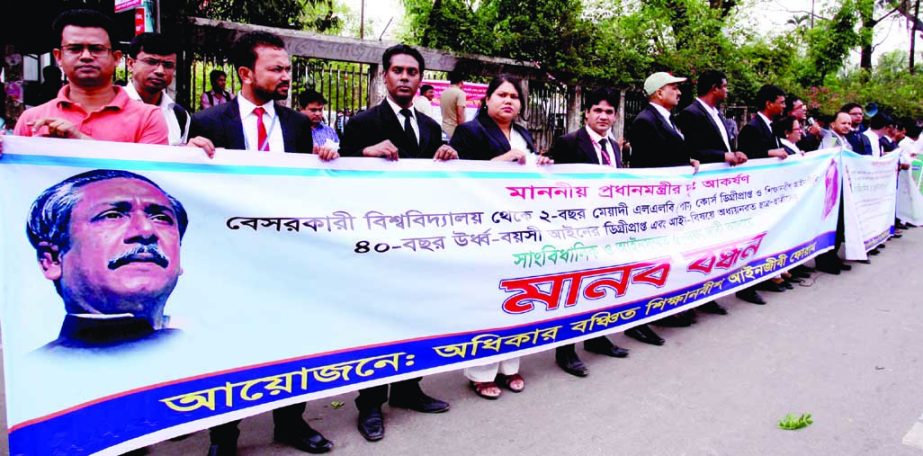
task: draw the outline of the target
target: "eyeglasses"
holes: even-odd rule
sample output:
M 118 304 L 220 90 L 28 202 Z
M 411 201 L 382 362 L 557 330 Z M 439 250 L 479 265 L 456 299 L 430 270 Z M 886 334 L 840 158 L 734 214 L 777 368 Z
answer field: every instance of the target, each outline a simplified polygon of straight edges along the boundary
M 176 67 L 176 63 L 172 61 L 156 59 L 152 58 L 139 58 L 137 61 L 144 63 L 146 65 L 153 67 L 162 66 L 164 70 L 174 70 Z
M 73 56 L 79 56 L 83 54 L 84 50 L 88 51 L 92 57 L 101 57 L 109 52 L 112 48 L 103 45 L 95 44 L 69 44 L 67 45 L 62 45 L 62 50 L 67 54 Z

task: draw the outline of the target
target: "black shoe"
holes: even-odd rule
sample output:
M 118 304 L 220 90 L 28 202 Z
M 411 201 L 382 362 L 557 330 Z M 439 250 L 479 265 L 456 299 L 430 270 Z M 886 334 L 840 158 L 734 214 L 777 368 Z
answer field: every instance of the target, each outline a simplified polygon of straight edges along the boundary
M 629 350 L 619 347 L 613 343 L 605 336 L 602 336 L 597 338 L 587 340 L 584 344 L 584 349 L 589 352 L 597 354 L 619 358 L 626 358 L 629 354 Z
M 324 436 L 309 426 L 305 426 L 305 428 L 298 430 L 284 430 L 276 429 L 274 432 L 274 441 L 285 444 L 307 453 L 317 454 L 329 452 L 333 447 L 333 443 L 325 438 Z
M 237 446 L 236 441 L 232 443 L 231 442 L 219 443 L 211 443 L 208 451 L 207 456 L 236 456 L 237 452 Z
M 810 272 L 802 271 L 793 269 L 789 271 L 792 276 L 792 278 L 802 279 L 809 278 L 811 274 Z M 814 271 L 813 267 L 812 269 L 812 273 Z
M 637 340 L 644 343 L 660 346 L 664 344 L 664 339 L 657 335 L 649 326 L 645 324 L 626 330 L 624 334 Z
M 877 255 L 880 253 L 879 248 L 882 246 L 880 246 L 873 249 L 868 252 L 869 255 Z
M 881 244 L 880 245 L 875 248 L 877 249 L 884 249 L 886 248 L 886 244 L 883 243 Z
M 793 268 L 788 272 L 790 272 L 794 274 L 796 273 L 809 275 L 815 271 L 815 269 L 808 266 L 802 264 Z
M 687 312 L 680 313 L 665 317 L 653 322 L 653 324 L 663 327 L 688 327 L 696 322 L 694 318 L 691 318 Z
M 699 310 L 705 313 L 717 315 L 727 315 L 728 313 L 726 309 L 720 305 L 715 301 L 711 301 L 698 307 Z
M 897 221 L 895 224 L 895 228 L 898 229 L 907 229 L 908 227 L 908 225 L 900 221 Z
M 765 305 L 766 303 L 758 293 L 751 287 L 740 291 L 736 292 L 735 296 L 739 299 L 754 304 L 761 305 Z
M 431 397 L 420 391 L 410 394 L 395 394 L 393 390 L 389 402 L 389 406 L 408 409 L 423 413 L 441 413 L 449 410 L 450 406 L 448 403 Z
M 795 283 L 799 284 L 804 282 L 803 278 L 792 275 L 792 277 L 788 279 L 786 279 L 786 282 L 791 283 Z
M 856 262 L 864 264 L 869 264 L 871 263 L 869 259 L 864 259 L 866 260 L 856 260 Z
M 784 281 L 777 285 L 779 285 L 788 290 L 793 290 L 794 287 L 793 286 L 789 281 Z
M 384 436 L 384 421 L 382 413 L 378 407 L 365 410 L 360 410 L 358 420 L 358 429 L 360 433 L 369 442 L 381 440 Z
M 580 360 L 576 353 L 574 345 L 569 345 L 556 348 L 556 362 L 561 369 L 570 374 L 579 377 L 585 377 L 589 375 L 589 371 L 585 364 Z
M 840 264 L 839 265 L 839 269 L 843 271 L 848 271 L 852 270 L 852 266 L 848 264 L 842 263 Z
M 818 264 L 816 269 L 818 271 L 834 275 L 839 275 L 841 272 L 840 266 L 835 264 L 829 264 L 823 263 L 825 264 Z
M 784 287 L 771 281 L 772 280 L 769 280 L 762 282 L 756 286 L 757 289 L 765 291 L 777 292 L 781 292 L 786 291 Z

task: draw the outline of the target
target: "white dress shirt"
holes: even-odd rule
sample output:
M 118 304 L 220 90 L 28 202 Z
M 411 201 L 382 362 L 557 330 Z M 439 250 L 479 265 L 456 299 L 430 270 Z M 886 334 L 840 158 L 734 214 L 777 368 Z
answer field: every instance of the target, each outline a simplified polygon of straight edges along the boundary
M 587 132 L 594 147 L 594 151 L 596 152 L 597 163 L 602 164 L 606 163 L 602 157 L 602 149 L 600 141 L 605 138 L 594 131 L 594 130 L 589 127 L 585 126 Z M 606 149 L 606 153 L 611 164 L 611 166 L 617 166 L 617 162 L 613 154 L 614 153 L 613 148 L 610 142 Z M 607 141 L 608 137 L 606 137 Z
M 174 100 L 168 96 L 165 90 L 161 92 L 161 99 L 159 107 L 165 119 L 168 129 L 168 141 L 170 145 L 182 145 L 186 143 L 190 124 L 191 116 L 187 114 L 185 125 L 182 130 L 173 109 L 176 104 Z M 130 99 L 144 102 L 131 81 L 123 88 Z
M 729 141 L 729 137 L 723 120 L 719 116 L 718 110 L 712 107 L 703 101 L 699 98 L 695 99 L 704 109 L 706 111 L 717 126 L 719 130 L 728 152 L 732 152 Z
M 245 140 L 246 149 L 255 151 L 259 150 L 258 137 L 257 117 L 253 111 L 258 106 L 246 98 L 243 94 L 239 92 L 237 98 L 240 111 L 240 116 L 243 127 Z M 268 152 L 277 153 L 284 153 L 284 142 L 282 128 L 275 110 L 275 104 L 272 100 L 262 105 L 265 111 L 263 115 L 263 122 L 268 135 L 269 148 Z
M 405 116 L 400 113 L 403 108 L 396 103 L 389 97 L 387 97 L 386 100 L 394 112 L 398 120 L 401 130 L 404 130 L 404 126 Z M 414 112 L 413 105 L 409 108 L 408 108 L 411 112 L 410 120 L 411 126 L 417 139 L 417 144 L 419 145 L 420 136 L 419 135 L 419 129 L 416 116 Z
M 684 139 L 684 135 L 675 125 L 672 121 L 670 112 L 662 106 L 655 103 L 650 103 L 650 105 L 654 107 L 660 115 L 664 118 L 668 125 L 671 125 L 674 130 L 680 137 Z
M 881 148 L 880 144 L 879 137 L 875 132 L 870 129 L 866 129 L 863 133 L 869 140 L 871 145 L 872 152 L 872 156 L 876 158 L 881 157 Z

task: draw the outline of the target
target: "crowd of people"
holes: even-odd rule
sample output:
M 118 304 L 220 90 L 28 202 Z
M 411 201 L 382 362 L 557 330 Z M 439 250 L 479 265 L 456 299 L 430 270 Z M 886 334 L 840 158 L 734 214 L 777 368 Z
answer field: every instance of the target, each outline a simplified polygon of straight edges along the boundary
M 385 100 L 332 127 L 323 123 L 326 100 L 315 91 L 298 94 L 301 113 L 278 103 L 288 98 L 292 80 L 290 58 L 280 37 L 263 31 L 243 34 L 234 42 L 229 55 L 242 86 L 236 95 L 226 91 L 227 75 L 220 71 L 211 72 L 211 89 L 198 100 L 204 109 L 191 115 L 165 93 L 175 74 L 177 47 L 163 35 L 145 33 L 132 40 L 127 57 L 131 77 L 124 89 L 113 85 L 113 72 L 123 53 L 113 47 L 111 22 L 105 15 L 85 9 L 62 12 L 54 26 L 61 45 L 53 53 L 68 80 L 51 101 L 26 111 L 17 123 L 13 134 L 198 147 L 211 157 L 222 148 L 260 152 L 316 154 L 323 162 L 343 157 L 365 157 L 392 160 L 422 158 L 442 161 L 458 159 L 513 162 L 536 167 L 557 163 L 582 163 L 619 168 L 692 167 L 695 172 L 701 163 L 726 163 L 732 167 L 760 157 L 780 160 L 828 147 L 840 147 L 870 156 L 901 152 L 904 168 L 923 147 L 920 124 L 907 119 L 895 120 L 879 110 L 866 127 L 864 107 L 850 102 L 825 123 L 808 117 L 804 101 L 770 84 L 758 90 L 756 115 L 740 130 L 722 114 L 721 105 L 728 96 L 728 78 L 721 71 L 706 71 L 696 79 L 696 99 L 676 115 L 685 78 L 658 71 L 645 80 L 643 88 L 650 102 L 628 126 L 626 138 L 613 138 L 612 131 L 619 109 L 619 92 L 601 87 L 584 96 L 583 126 L 558 138 L 546 153 L 538 151 L 529 131 L 518 123 L 526 99 L 519 79 L 501 74 L 491 81 L 474 120 L 464 121 L 465 100 L 460 75 L 454 74 L 441 100 L 442 125 L 426 114 L 432 107 L 432 87 L 420 87 L 425 64 L 421 52 L 407 45 L 390 46 L 382 55 L 383 82 L 387 92 Z M 383 439 L 385 431 L 384 403 L 424 413 L 446 412 L 451 405 L 425 393 L 418 378 L 361 390 L 356 398 L 358 431 L 370 442 Z M 274 410 L 274 439 L 309 453 L 327 453 L 334 445 L 303 419 L 304 403 Z M 467 368 L 464 373 L 476 395 L 495 400 L 505 391 L 522 392 L 527 384 L 519 371 L 519 358 Z M 755 304 L 767 304 L 758 291 L 780 292 L 818 271 L 833 274 L 852 268 L 833 251 L 816 258 L 816 270 L 802 265 L 769 281 L 737 292 L 738 299 Z M 696 323 L 697 313 L 691 310 L 627 330 L 624 334 L 646 344 L 663 345 L 665 341 L 650 326 L 688 327 Z M 239 420 L 211 428 L 208 454 L 218 456 L 236 454 Z M 590 373 L 573 343 L 557 348 L 555 361 L 565 372 L 582 378 Z M 630 353 L 603 335 L 584 342 L 586 352 L 623 359 Z M 713 300 L 696 308 L 698 312 L 727 316 L 728 310 Z M 431 103 L 414 103 L 418 93 Z

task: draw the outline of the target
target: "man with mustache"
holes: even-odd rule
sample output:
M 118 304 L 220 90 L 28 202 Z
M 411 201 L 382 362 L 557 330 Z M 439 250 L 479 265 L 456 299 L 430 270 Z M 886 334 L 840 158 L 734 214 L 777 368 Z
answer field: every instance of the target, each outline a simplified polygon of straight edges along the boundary
M 59 15 L 54 24 L 55 36 L 60 39 L 60 47 L 53 50 L 53 55 L 67 77 L 68 84 L 61 88 L 55 99 L 25 111 L 16 124 L 13 134 L 21 136 L 41 136 L 155 144 L 168 144 L 168 129 L 158 108 L 131 100 L 124 90 L 113 85 L 113 74 L 122 55 L 121 51 L 113 48 L 113 25 L 110 19 L 101 13 L 91 10 L 79 9 L 65 11 Z
M 64 302 L 67 313 L 58 338 L 46 346 L 46 350 L 82 349 L 89 350 L 124 349 L 141 343 L 149 344 L 177 331 L 168 328 L 164 307 L 181 274 L 180 245 L 188 223 L 188 217 L 181 203 L 145 177 L 125 171 L 95 170 L 73 176 L 47 189 L 32 204 L 26 233 L 37 254 L 38 262 L 45 277 L 53 282 Z
M 209 156 L 213 156 L 216 147 L 255 151 L 259 153 L 313 153 L 313 144 L 310 119 L 304 115 L 275 102 L 287 99 L 291 81 L 291 63 L 282 38 L 267 32 L 250 32 L 240 36 L 232 45 L 230 54 L 241 82 L 241 91 L 233 100 L 196 113 L 192 119 L 189 144 L 201 147 Z M 274 440 L 308 453 L 323 453 L 332 450 L 333 444 L 303 420 L 304 404 L 295 404 L 273 410 Z M 239 433 L 237 420 L 211 428 L 209 456 L 236 456 Z M 339 157 L 338 151 L 331 148 L 319 148 L 316 152 L 320 159 L 326 161 Z
M 233 100 L 196 113 L 192 118 L 189 144 L 201 147 L 210 157 L 214 154 L 215 148 L 224 148 L 272 153 L 313 153 L 313 145 L 310 120 L 302 114 L 275 102 L 287 99 L 291 83 L 291 63 L 283 41 L 276 35 L 266 32 L 250 32 L 240 36 L 231 47 L 231 59 L 237 70 L 242 89 Z M 317 154 L 323 160 L 332 160 L 339 156 L 335 150 L 328 148 L 319 148 Z
M 176 72 L 177 56 L 176 45 L 162 35 L 154 33 L 143 33 L 134 38 L 129 47 L 128 68 L 131 73 L 131 78 L 124 89 L 130 98 L 159 108 L 168 127 L 168 140 L 170 145 L 181 145 L 185 144 L 190 122 L 190 115 L 187 110 L 177 103 L 167 94 L 165 89 L 172 84 Z

